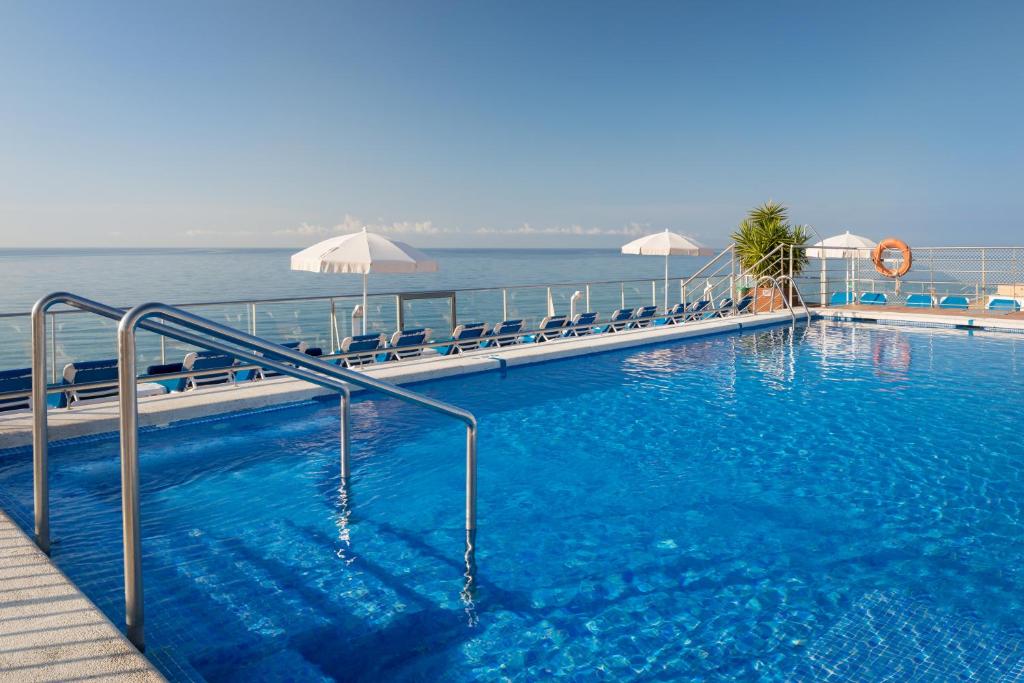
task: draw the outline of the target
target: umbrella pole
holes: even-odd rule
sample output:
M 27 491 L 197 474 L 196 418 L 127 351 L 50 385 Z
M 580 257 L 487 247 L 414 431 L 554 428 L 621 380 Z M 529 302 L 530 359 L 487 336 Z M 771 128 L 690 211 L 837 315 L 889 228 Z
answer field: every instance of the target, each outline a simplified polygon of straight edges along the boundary
M 669 255 L 667 252 L 665 256 L 664 277 L 664 291 L 663 295 L 664 301 L 664 310 L 668 312 L 668 299 L 669 277 Z
M 367 334 L 367 320 L 368 316 L 367 299 L 368 277 L 368 273 L 363 272 L 363 291 L 362 304 L 363 308 L 362 323 L 362 334 Z

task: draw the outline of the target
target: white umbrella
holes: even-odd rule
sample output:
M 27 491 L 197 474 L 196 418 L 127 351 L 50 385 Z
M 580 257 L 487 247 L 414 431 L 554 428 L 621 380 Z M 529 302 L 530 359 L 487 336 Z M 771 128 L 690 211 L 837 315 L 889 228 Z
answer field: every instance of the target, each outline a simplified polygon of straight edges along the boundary
M 665 229 L 665 232 L 648 235 L 637 239 L 621 247 L 622 254 L 648 255 L 665 256 L 664 284 L 664 308 L 668 309 L 669 256 L 694 256 L 713 255 L 713 251 L 702 247 L 690 239 Z
M 367 330 L 367 289 L 369 273 L 393 273 L 436 272 L 438 268 L 437 262 L 408 244 L 390 240 L 380 235 L 367 232 L 364 227 L 361 232 L 345 234 L 322 241 L 291 256 L 291 269 L 296 270 L 327 273 L 361 273 L 363 277 L 363 312 L 362 325 L 364 335 Z
M 852 234 L 847 230 L 845 233 L 833 236 L 820 241 L 808 248 L 806 253 L 808 257 L 821 259 L 821 292 L 822 306 L 825 302 L 826 290 L 826 270 L 825 259 L 832 258 L 842 258 L 849 259 L 852 265 L 852 278 L 855 288 L 856 276 L 856 259 L 867 256 L 877 243 L 866 237 Z M 851 277 L 848 273 L 845 288 L 849 291 Z

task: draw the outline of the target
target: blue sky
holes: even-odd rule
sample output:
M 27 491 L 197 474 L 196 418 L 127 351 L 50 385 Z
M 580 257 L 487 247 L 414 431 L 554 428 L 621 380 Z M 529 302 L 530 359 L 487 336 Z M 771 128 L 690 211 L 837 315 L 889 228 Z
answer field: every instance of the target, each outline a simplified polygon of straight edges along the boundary
M 105 3 L 0 3 L 0 246 L 302 246 L 328 234 L 366 224 L 421 246 L 614 246 L 639 233 L 670 228 L 721 246 L 746 209 L 772 197 L 790 206 L 792 217 L 826 235 L 846 229 L 873 237 L 899 236 L 914 244 L 1020 244 L 1024 197 L 1024 40 L 1024 3 L 653 2 Z

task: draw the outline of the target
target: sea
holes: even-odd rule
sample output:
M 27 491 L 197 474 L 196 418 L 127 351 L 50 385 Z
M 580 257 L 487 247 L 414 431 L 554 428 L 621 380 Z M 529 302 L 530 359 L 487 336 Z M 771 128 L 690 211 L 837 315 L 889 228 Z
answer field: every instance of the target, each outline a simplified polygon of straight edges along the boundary
M 150 301 L 190 306 L 191 311 L 251 332 L 253 308 L 247 304 L 199 305 L 214 302 L 310 297 L 335 297 L 336 337 L 327 299 L 304 303 L 256 304 L 256 333 L 275 341 L 302 340 L 325 349 L 353 331 L 352 310 L 361 297 L 362 279 L 359 275 L 310 273 L 289 270 L 290 249 L 0 249 L 0 370 L 29 366 L 30 359 L 29 312 L 34 301 L 53 291 L 67 291 L 123 308 Z M 398 306 L 394 292 L 456 291 L 456 321 L 450 317 L 450 298 L 404 302 L 403 327 L 428 326 L 441 338 L 457 323 L 480 320 L 494 324 L 506 314 L 536 322 L 548 312 L 547 284 L 556 284 L 550 297 L 557 313 L 569 313 L 572 295 L 590 285 L 591 308 L 606 316 L 624 300 L 629 306 L 650 303 L 655 295 L 661 303 L 664 258 L 623 255 L 614 249 L 425 249 L 439 264 L 437 273 L 370 274 L 369 330 L 390 334 L 397 328 Z M 114 325 L 91 315 L 58 313 L 54 316 L 47 348 L 57 379 L 66 363 L 115 357 Z M 177 361 L 189 348 L 141 335 L 139 344 L 140 362 Z M 672 257 L 670 297 L 679 297 L 678 280 L 691 274 L 708 261 L 707 257 Z M 575 305 L 577 312 L 585 309 L 583 297 Z M 620 286 L 623 280 L 642 280 Z M 361 321 L 353 329 L 361 332 Z

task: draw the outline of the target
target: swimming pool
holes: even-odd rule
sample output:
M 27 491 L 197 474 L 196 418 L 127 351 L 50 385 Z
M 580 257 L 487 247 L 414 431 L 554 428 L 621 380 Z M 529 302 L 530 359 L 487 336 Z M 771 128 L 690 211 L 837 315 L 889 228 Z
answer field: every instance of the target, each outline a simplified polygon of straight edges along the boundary
M 1024 337 L 819 322 L 603 354 L 424 384 L 417 389 L 473 410 L 480 420 L 478 586 L 471 601 L 462 596 L 464 433 L 460 426 L 394 400 L 362 398 L 353 405 L 353 480 L 349 498 L 339 495 L 337 402 L 321 402 L 145 431 L 140 439 L 147 652 L 172 680 L 470 680 L 564 678 L 573 680 L 794 679 L 871 680 L 902 666 L 906 680 L 985 680 L 1024 669 L 1020 621 L 1024 583 L 1024 446 L 1021 347 Z M 51 448 L 53 559 L 119 625 L 123 622 L 117 441 L 96 439 Z M 0 455 L 0 504 L 27 522 L 31 512 L 30 454 L 20 450 Z

